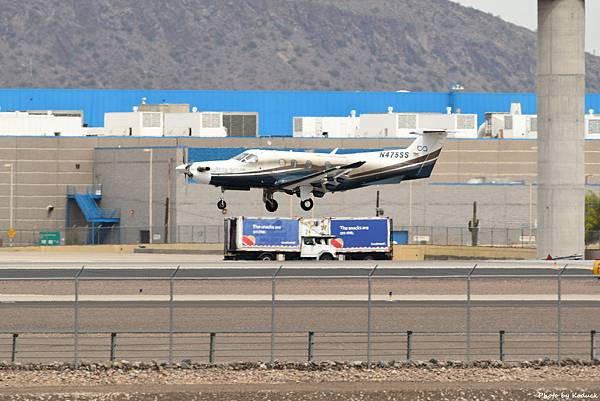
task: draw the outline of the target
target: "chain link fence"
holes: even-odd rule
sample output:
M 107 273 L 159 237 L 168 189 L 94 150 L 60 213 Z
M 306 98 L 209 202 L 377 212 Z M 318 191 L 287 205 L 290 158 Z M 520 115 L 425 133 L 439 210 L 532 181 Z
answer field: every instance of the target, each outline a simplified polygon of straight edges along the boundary
M 222 225 L 181 225 L 176 227 L 156 226 L 152 231 L 147 227 L 126 227 L 116 225 L 92 227 L 79 227 L 51 230 L 17 230 L 16 235 L 13 239 L 9 239 L 6 232 L 0 232 L 0 246 L 6 247 L 11 246 L 27 246 L 84 245 L 96 245 L 100 244 L 109 245 L 143 244 L 154 243 L 187 243 L 218 244 L 223 243 L 224 230 Z
M 0 246 L 26 246 L 49 245 L 141 244 L 154 243 L 187 243 L 218 244 L 223 243 L 224 230 L 222 225 L 181 225 L 173 227 L 158 226 L 153 227 L 152 234 L 148 227 L 127 227 L 115 225 L 116 226 L 99 226 L 93 229 L 89 227 L 77 227 L 64 229 L 32 230 L 17 230 L 16 235 L 11 241 L 8 237 L 6 230 L 0 232 Z M 483 227 L 478 229 L 475 237 L 468 227 L 426 226 L 395 226 L 394 231 L 398 233 L 404 233 L 398 243 L 452 246 L 472 246 L 515 247 L 534 248 L 536 244 L 536 229 L 520 228 Z M 600 232 L 594 231 L 586 231 L 586 244 L 591 248 L 600 248 Z
M 504 228 L 486 227 L 478 228 L 474 233 L 467 227 L 449 227 L 427 226 L 413 226 L 411 227 L 397 227 L 395 231 L 405 231 L 408 235 L 408 243 L 413 244 L 422 244 L 452 246 L 471 246 L 475 245 L 482 246 L 523 247 L 535 247 L 536 229 L 522 228 Z
M 3 293 L 0 307 L 7 316 L 15 316 L 0 329 L 0 359 L 22 362 L 70 361 L 78 366 L 82 360 L 99 361 L 122 359 L 145 361 L 158 360 L 171 362 L 187 359 L 197 362 L 218 363 L 236 361 L 362 361 L 367 362 L 439 359 L 468 361 L 475 360 L 517 361 L 547 358 L 558 361 L 568 358 L 596 360 L 596 331 L 600 324 L 597 308 L 600 304 L 598 281 L 587 268 L 566 266 L 529 268 L 514 264 L 504 268 L 464 267 L 423 270 L 369 267 L 332 269 L 285 267 L 230 269 L 157 268 L 112 270 L 99 268 L 64 269 L 50 273 L 4 272 L 0 277 Z

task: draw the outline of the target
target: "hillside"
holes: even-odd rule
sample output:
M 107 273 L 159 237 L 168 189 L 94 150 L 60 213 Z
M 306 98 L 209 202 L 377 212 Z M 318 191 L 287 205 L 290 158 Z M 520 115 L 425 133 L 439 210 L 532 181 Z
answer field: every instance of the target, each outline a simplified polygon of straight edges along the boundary
M 468 91 L 531 91 L 535 85 L 535 33 L 508 23 L 494 16 L 444 0 L 204 0 L 61 0 L 28 0 L 24 2 L 0 0 L 0 87 L 158 88 L 215 89 L 420 90 L 447 90 L 449 84 L 458 80 Z M 600 92 L 600 58 L 588 56 L 588 89 Z

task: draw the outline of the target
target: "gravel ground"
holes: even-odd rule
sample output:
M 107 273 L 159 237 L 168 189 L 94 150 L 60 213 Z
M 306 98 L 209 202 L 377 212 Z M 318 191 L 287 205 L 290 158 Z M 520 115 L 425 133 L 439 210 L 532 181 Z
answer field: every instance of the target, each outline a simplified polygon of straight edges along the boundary
M 224 400 L 428 400 L 508 400 L 565 399 L 594 400 L 600 398 L 600 366 L 545 366 L 490 368 L 463 368 L 443 367 L 444 363 L 435 365 L 425 364 L 420 368 L 364 369 L 346 365 L 327 370 L 275 369 L 257 368 L 244 369 L 228 366 L 217 368 L 185 369 L 161 368 L 144 370 L 124 368 L 96 369 L 91 366 L 84 370 L 0 370 L 0 401 L 17 400 L 112 400 Z

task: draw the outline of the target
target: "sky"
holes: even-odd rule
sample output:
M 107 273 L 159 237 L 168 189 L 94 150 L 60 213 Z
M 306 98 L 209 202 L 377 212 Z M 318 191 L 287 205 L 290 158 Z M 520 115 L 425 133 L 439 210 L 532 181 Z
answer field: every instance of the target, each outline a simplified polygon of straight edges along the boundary
M 473 7 L 500 17 L 505 20 L 528 28 L 533 30 L 537 30 L 537 0 L 451 0 L 463 5 Z M 600 56 L 600 21 L 600 1 L 596 0 L 588 0 L 586 3 L 586 51 Z

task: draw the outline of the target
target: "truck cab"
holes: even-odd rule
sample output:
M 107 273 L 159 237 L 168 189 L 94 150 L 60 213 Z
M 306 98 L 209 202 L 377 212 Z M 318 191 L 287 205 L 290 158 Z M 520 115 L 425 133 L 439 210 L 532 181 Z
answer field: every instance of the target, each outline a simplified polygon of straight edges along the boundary
M 303 236 L 300 257 L 303 259 L 332 260 L 337 258 L 335 247 L 331 245 L 331 239 L 336 238 L 332 236 Z

